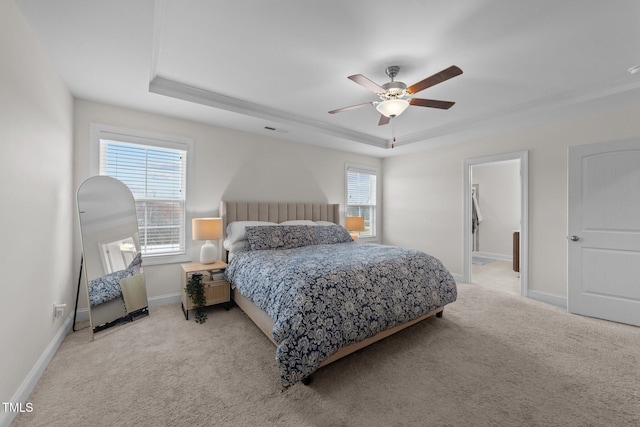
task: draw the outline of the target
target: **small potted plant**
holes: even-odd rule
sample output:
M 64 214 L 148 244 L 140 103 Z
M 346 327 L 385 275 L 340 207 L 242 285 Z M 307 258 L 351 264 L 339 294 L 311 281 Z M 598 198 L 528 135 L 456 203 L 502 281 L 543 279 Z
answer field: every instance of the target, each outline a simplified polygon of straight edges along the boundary
M 204 311 L 206 300 L 204 293 L 204 286 L 202 282 L 202 274 L 193 274 L 186 285 L 185 290 L 187 294 L 192 300 L 194 306 L 195 316 L 195 321 L 201 324 L 205 322 L 207 318 L 207 315 Z

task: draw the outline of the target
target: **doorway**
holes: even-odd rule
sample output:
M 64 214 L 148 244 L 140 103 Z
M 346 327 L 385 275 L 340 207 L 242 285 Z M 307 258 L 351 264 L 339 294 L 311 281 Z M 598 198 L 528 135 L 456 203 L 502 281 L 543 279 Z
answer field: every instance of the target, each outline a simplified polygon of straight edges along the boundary
M 464 160 L 464 255 L 463 282 L 481 284 L 514 292 L 526 296 L 528 289 L 527 283 L 528 261 L 528 151 L 488 156 Z

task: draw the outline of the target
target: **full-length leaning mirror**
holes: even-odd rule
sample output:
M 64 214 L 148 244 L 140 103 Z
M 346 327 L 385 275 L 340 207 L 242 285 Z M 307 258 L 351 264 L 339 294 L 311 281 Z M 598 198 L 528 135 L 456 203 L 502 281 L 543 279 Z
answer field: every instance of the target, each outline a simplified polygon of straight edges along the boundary
M 82 241 L 85 284 L 87 289 L 90 323 L 92 333 L 148 315 L 148 306 L 145 279 L 143 275 L 135 201 L 129 188 L 119 180 L 106 176 L 96 176 L 87 179 L 80 186 L 77 192 L 77 203 Z

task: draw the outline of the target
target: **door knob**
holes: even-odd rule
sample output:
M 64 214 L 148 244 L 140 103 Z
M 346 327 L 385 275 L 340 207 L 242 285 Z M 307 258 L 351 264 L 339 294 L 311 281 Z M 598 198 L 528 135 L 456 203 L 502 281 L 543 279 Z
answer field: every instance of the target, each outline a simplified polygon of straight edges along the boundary
M 574 241 L 574 242 L 579 240 L 579 237 L 575 235 L 573 235 L 568 238 L 572 241 Z

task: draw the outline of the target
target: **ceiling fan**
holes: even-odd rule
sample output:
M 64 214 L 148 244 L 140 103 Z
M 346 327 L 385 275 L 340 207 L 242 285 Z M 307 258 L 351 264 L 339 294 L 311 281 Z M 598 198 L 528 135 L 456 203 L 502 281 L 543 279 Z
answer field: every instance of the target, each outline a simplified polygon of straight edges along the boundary
M 393 80 L 398 74 L 400 66 L 391 66 L 385 69 L 386 75 L 392 78 L 390 82 L 380 86 L 361 74 L 349 76 L 348 78 L 375 93 L 380 97 L 381 101 L 373 101 L 329 111 L 330 114 L 351 110 L 371 105 L 374 105 L 381 115 L 378 125 L 385 125 L 389 123 L 390 119 L 399 115 L 410 105 L 443 109 L 448 109 L 453 106 L 456 102 L 427 99 L 415 98 L 411 98 L 411 96 L 423 90 L 457 76 L 463 73 L 459 67 L 453 65 L 408 87 L 405 83 Z

